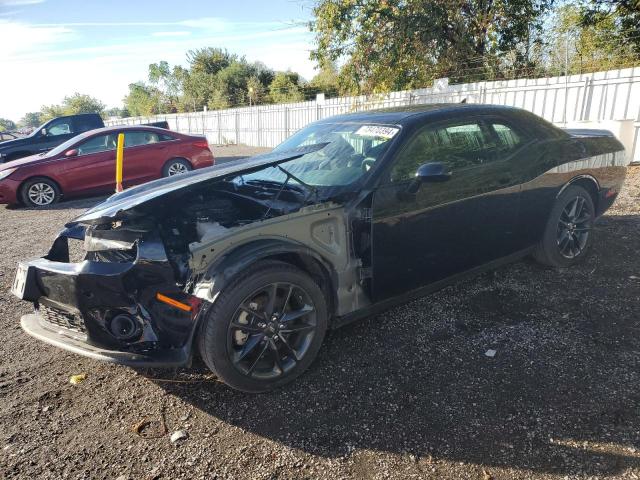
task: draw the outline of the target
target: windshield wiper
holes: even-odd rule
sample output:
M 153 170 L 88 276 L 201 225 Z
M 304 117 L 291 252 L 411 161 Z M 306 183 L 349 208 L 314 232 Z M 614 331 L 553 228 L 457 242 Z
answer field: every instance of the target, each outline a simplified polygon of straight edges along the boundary
M 272 180 L 264 179 L 251 179 L 244 182 L 245 184 L 254 185 L 263 185 L 276 187 L 280 189 L 283 185 L 290 189 L 293 189 L 302 192 L 305 190 L 295 185 L 287 184 L 287 182 L 280 182 Z
M 316 201 L 318 201 L 318 189 L 315 187 L 306 183 L 290 172 L 278 164 L 276 167 L 280 170 L 285 174 L 287 178 L 281 185 L 281 187 L 273 198 L 273 202 L 276 202 L 279 198 L 281 194 L 286 187 L 293 188 L 300 190 L 297 186 L 289 185 L 289 181 L 292 179 L 296 181 L 307 188 L 309 193 L 305 195 L 301 202 L 301 206 L 302 205 L 306 204 L 311 195 L 314 194 L 316 198 Z M 263 219 L 267 218 L 272 208 L 271 204 L 263 216 Z M 278 183 L 277 181 L 272 183 Z

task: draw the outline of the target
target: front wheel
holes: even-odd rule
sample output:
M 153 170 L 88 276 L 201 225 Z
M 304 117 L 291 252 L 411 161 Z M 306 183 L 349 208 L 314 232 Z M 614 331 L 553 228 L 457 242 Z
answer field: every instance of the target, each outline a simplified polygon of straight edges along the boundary
M 30 207 L 41 207 L 50 205 L 56 203 L 60 197 L 60 190 L 56 183 L 48 178 L 42 177 L 38 177 L 27 180 L 20 189 L 20 196 L 23 204 Z
M 583 188 L 576 185 L 571 185 L 557 199 L 546 226 L 545 233 L 534 254 L 535 258 L 541 263 L 556 267 L 569 267 L 584 259 L 592 243 L 592 233 L 595 217 L 595 208 L 590 194 Z
M 328 315 L 325 297 L 320 287 L 304 272 L 286 263 L 273 261 L 256 264 L 223 290 L 207 313 L 199 332 L 198 345 L 201 356 L 206 364 L 219 378 L 232 387 L 242 391 L 255 393 L 269 391 L 293 380 L 309 367 L 320 349 L 327 327 Z

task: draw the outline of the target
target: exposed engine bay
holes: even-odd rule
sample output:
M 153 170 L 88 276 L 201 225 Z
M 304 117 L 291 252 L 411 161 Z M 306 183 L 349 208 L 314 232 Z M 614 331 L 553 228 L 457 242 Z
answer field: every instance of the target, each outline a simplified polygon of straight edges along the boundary
M 250 180 L 246 181 L 241 175 L 229 179 L 205 182 L 192 189 L 180 190 L 150 202 L 143 211 L 130 218 L 120 221 L 88 227 L 85 238 L 85 246 L 88 260 L 111 262 L 125 262 L 135 260 L 135 239 L 155 233 L 159 234 L 179 283 L 186 283 L 189 272 L 187 265 L 191 255 L 190 246 L 209 242 L 237 227 L 295 212 L 311 202 L 310 198 L 314 191 L 300 184 Z

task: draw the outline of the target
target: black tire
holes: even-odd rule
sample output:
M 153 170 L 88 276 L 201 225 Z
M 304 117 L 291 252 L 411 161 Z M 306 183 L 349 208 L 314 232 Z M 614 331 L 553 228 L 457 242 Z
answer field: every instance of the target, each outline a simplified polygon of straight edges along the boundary
M 162 170 L 162 176 L 165 177 L 172 176 L 178 174 L 185 173 L 192 170 L 193 168 L 190 162 L 184 159 L 179 158 L 175 158 L 166 162 Z
M 592 243 L 595 212 L 593 201 L 588 191 L 578 185 L 571 185 L 559 196 L 552 210 L 546 226 L 543 238 L 537 246 L 534 255 L 535 259 L 542 264 L 558 268 L 566 268 L 585 260 Z
M 24 182 L 20 189 L 20 199 L 23 205 L 30 207 L 42 207 L 51 205 L 59 201 L 61 194 L 60 189 L 54 181 L 46 177 L 33 177 Z
M 325 335 L 328 322 L 328 313 L 325 297 L 321 289 L 308 274 L 286 263 L 275 261 L 258 262 L 236 278 L 223 290 L 202 320 L 197 339 L 199 352 L 204 362 L 220 379 L 233 388 L 246 392 L 257 393 L 273 390 L 295 379 L 307 369 L 316 357 Z M 270 292 L 275 292 L 272 311 L 277 316 L 268 315 Z

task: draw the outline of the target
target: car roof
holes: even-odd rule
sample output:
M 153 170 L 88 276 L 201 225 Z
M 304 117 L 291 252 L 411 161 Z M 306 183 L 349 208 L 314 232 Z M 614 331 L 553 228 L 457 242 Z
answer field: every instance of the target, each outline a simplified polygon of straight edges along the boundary
M 141 130 L 159 133 L 162 134 L 170 134 L 177 135 L 179 132 L 174 132 L 163 128 L 148 126 L 138 124 L 140 125 L 123 125 L 109 126 L 90 130 L 89 132 L 91 135 L 103 133 L 108 133 L 117 131 L 120 132 L 124 132 L 134 130 Z
M 321 120 L 320 123 L 329 121 L 366 122 L 386 123 L 403 124 L 413 120 L 417 117 L 422 117 L 436 114 L 440 114 L 464 112 L 468 114 L 499 112 L 519 110 L 513 107 L 499 105 L 483 104 L 453 103 L 433 103 L 431 104 L 426 104 L 387 108 L 367 110 L 353 113 L 338 115 Z

